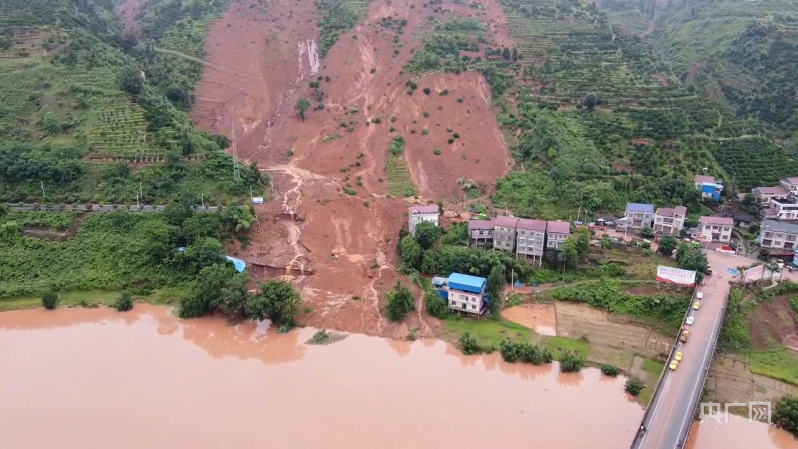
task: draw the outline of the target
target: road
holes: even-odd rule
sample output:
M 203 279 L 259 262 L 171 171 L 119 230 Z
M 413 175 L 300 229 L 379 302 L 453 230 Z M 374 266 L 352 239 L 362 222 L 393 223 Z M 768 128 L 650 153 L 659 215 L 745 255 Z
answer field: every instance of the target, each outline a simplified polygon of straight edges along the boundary
M 700 310 L 689 310 L 695 321 L 690 330 L 691 334 L 685 343 L 680 342 L 677 349 L 683 352 L 683 358 L 676 371 L 670 371 L 666 365 L 666 372 L 661 380 L 661 389 L 649 405 L 650 411 L 644 424 L 648 430 L 632 444 L 632 449 L 667 449 L 680 448 L 690 428 L 705 379 L 704 375 L 710 364 L 714 351 L 713 341 L 717 338 L 723 318 L 723 307 L 728 296 L 730 288 L 729 281 L 733 279 L 726 269 L 748 264 L 745 258 L 710 251 L 706 253 L 714 275 L 706 277 L 703 285 L 699 286 L 698 292 L 703 293 Z

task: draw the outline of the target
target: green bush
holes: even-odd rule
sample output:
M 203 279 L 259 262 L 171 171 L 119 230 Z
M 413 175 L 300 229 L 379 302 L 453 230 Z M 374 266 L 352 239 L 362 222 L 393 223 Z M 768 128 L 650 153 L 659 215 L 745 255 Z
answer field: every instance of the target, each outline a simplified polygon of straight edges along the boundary
M 117 311 L 121 312 L 130 311 L 133 307 L 133 303 L 132 294 L 128 291 L 122 291 L 118 299 L 113 303 L 112 307 L 116 309 Z
M 629 378 L 626 382 L 624 388 L 626 392 L 633 396 L 638 396 L 645 387 L 645 383 L 641 380 L 637 378 Z
M 399 280 L 393 289 L 389 290 L 387 296 L 388 296 L 387 315 L 390 321 L 397 322 L 402 321 L 407 313 L 413 311 L 415 307 L 412 294 L 407 287 L 401 285 Z
M 478 354 L 482 352 L 482 349 L 476 337 L 467 331 L 462 333 L 461 338 L 461 350 L 464 354 L 469 355 Z
M 328 342 L 330 338 L 330 334 L 324 330 L 318 330 L 313 336 L 311 339 L 310 344 L 323 344 Z
M 585 363 L 584 357 L 576 355 L 574 352 L 568 351 L 564 352 L 559 361 L 560 363 L 560 368 L 561 372 L 565 373 L 569 373 L 578 372 L 582 369 Z
M 513 363 L 517 361 L 537 365 L 549 363 L 553 360 L 553 356 L 548 348 L 540 348 L 528 342 L 515 342 L 505 339 L 500 342 L 499 349 L 503 359 L 509 363 Z
M 43 307 L 49 310 L 53 310 L 57 307 L 59 300 L 57 293 L 53 292 L 47 292 L 42 295 L 41 300 Z
M 620 372 L 618 368 L 612 365 L 608 364 L 602 364 L 600 367 L 601 373 L 610 377 L 616 377 L 618 376 Z

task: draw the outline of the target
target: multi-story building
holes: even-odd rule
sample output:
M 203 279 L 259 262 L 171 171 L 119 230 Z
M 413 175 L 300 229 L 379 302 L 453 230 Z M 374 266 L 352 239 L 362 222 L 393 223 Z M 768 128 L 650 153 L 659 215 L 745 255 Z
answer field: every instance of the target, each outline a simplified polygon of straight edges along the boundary
M 415 205 L 408 208 L 408 222 L 410 234 L 414 237 L 417 224 L 423 222 L 433 222 L 437 227 L 439 224 L 439 219 L 440 211 L 438 205 Z
M 651 227 L 654 217 L 654 206 L 651 204 L 627 203 L 625 214 L 628 228 L 642 228 L 647 226 Z
M 468 224 L 469 240 L 470 244 L 480 247 L 487 247 L 493 245 L 494 224 L 492 220 L 469 220 Z
M 707 242 L 729 242 L 731 238 L 731 234 L 734 224 L 732 217 L 705 216 L 699 218 L 699 223 L 696 234 L 702 234 Z
M 792 254 L 796 248 L 796 244 L 798 241 L 798 225 L 765 220 L 761 225 L 759 238 L 762 248 L 767 248 L 774 255 L 787 255 Z
M 761 211 L 764 218 L 782 220 L 798 220 L 798 197 L 794 196 L 791 194 L 784 198 L 771 198 L 766 208 Z
M 570 223 L 559 221 L 550 221 L 546 223 L 546 249 L 559 249 L 564 241 L 571 235 Z
M 540 220 L 522 219 L 518 219 L 517 225 L 516 248 L 516 257 L 531 258 L 541 266 L 544 251 L 544 247 L 546 227 L 546 222 Z
M 494 225 L 493 232 L 493 248 L 512 252 L 515 248 L 518 218 L 506 216 L 497 216 L 492 220 Z
M 658 208 L 655 213 L 654 218 L 654 231 L 666 234 L 679 234 L 683 227 L 685 218 L 686 218 L 687 208 L 683 206 L 678 206 L 674 208 Z
M 694 182 L 696 189 L 700 190 L 702 199 L 713 199 L 717 201 L 720 201 L 720 196 L 723 190 L 723 185 L 712 176 L 700 175 L 696 175 L 694 178 Z
M 439 293 L 446 300 L 450 310 L 453 311 L 466 312 L 471 314 L 482 315 L 487 309 L 487 305 L 490 300 L 485 294 L 486 286 L 486 279 L 474 276 L 456 273 L 452 273 L 448 278 L 434 278 L 432 282 Z
M 753 195 L 757 201 L 762 204 L 767 204 L 773 199 L 786 199 L 788 196 L 788 192 L 783 186 L 779 185 L 778 186 L 768 187 L 757 187 L 752 190 Z

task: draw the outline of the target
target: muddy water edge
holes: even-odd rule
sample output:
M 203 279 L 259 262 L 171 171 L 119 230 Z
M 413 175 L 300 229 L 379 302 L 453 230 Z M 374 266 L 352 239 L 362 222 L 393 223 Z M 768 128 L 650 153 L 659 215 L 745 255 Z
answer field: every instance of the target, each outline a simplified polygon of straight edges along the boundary
M 372 448 L 439 447 L 480 448 L 497 444 L 504 448 L 539 446 L 562 448 L 615 448 L 627 446 L 643 410 L 622 392 L 624 380 L 604 377 L 594 368 L 578 374 L 559 374 L 557 364 L 540 367 L 504 364 L 499 355 L 463 356 L 457 349 L 441 341 L 425 340 L 412 343 L 353 334 L 330 346 L 306 346 L 314 330 L 306 329 L 278 335 L 262 324 L 249 323 L 230 325 L 218 317 L 179 321 L 164 308 L 139 304 L 128 314 L 105 309 L 24 310 L 0 313 L 0 358 L 7 369 L 0 371 L 0 423 L 0 447 L 163 448 L 231 447 L 264 440 L 282 447 Z M 790 436 L 766 426 L 755 429 L 744 422 L 729 426 L 748 435 L 756 448 L 797 448 Z M 693 449 L 723 447 L 728 430 L 700 428 Z

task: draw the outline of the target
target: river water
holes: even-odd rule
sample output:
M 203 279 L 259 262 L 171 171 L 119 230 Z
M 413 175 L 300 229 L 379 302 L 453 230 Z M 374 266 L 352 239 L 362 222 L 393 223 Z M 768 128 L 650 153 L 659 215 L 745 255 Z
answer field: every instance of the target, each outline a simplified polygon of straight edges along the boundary
M 307 329 L 281 335 L 253 322 L 229 327 L 223 319 L 178 320 L 160 307 L 138 305 L 127 314 L 105 309 L 41 309 L 0 313 L 0 448 L 222 448 L 253 445 L 298 448 L 528 448 L 532 447 L 614 449 L 627 447 L 644 411 L 623 392 L 624 378 L 608 379 L 592 368 L 577 374 L 560 374 L 556 365 L 540 367 L 504 364 L 498 354 L 466 357 L 444 342 L 429 340 L 411 343 L 354 335 L 328 346 L 306 346 L 314 331 Z M 730 447 L 798 448 L 786 433 L 744 420 L 715 429 L 703 425 L 696 434 L 694 449 Z M 752 445 L 739 446 L 743 434 Z

